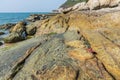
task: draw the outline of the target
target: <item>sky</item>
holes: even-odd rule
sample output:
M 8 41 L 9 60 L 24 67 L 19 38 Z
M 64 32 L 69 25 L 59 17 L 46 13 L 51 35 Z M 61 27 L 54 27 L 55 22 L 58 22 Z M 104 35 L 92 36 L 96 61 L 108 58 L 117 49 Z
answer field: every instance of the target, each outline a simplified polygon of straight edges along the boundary
M 55 9 L 56 9 L 67 0 L 0 0 L 0 12 L 50 12 Z

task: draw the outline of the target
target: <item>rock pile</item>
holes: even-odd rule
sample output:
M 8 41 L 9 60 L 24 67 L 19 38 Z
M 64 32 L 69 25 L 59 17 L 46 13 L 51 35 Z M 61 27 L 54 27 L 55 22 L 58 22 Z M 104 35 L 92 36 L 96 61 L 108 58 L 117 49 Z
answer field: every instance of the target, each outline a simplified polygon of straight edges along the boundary
M 27 34 L 26 33 L 26 26 L 25 28 L 26 24 L 25 22 L 19 22 L 19 23 L 15 25 L 15 26 L 10 29 L 10 33 L 9 36 L 4 39 L 5 42 L 7 43 L 11 43 L 20 41 L 26 39 Z
M 9 29 L 14 26 L 16 25 L 12 23 L 10 23 L 6 24 L 0 25 L 0 29 L 8 30 Z
M 56 15 L 58 13 L 49 13 L 47 14 L 34 14 L 29 16 L 26 20 L 32 22 L 38 21 L 39 20 L 43 20 L 51 17 Z
M 10 33 L 7 37 L 6 36 L 4 40 L 6 44 L 7 43 L 12 43 L 20 41 L 27 39 L 27 36 L 30 35 L 30 36 L 35 34 L 37 29 L 35 25 L 35 23 L 31 23 L 27 25 L 26 24 L 25 22 L 18 22 L 15 26 L 10 29 Z

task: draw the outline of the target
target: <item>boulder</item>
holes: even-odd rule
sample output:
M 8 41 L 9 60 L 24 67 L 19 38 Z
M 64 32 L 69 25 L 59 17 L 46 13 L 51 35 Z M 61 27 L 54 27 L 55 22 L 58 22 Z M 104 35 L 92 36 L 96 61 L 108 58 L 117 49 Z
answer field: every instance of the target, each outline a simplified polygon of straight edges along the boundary
M 26 31 L 28 35 L 34 35 L 36 33 L 37 29 L 38 28 L 34 25 L 36 24 L 32 24 L 32 23 L 26 26 Z
M 120 0 L 112 0 L 109 6 L 111 7 L 115 7 L 119 5 L 120 1 Z
M 25 41 L 19 42 L 21 43 L 16 43 L 6 46 L 4 47 L 6 48 L 0 48 L 0 62 L 1 60 L 0 65 L 0 80 L 8 80 L 8 79 L 10 76 L 11 74 L 11 76 L 15 74 L 13 73 L 17 73 L 15 72 L 19 71 L 14 69 L 16 68 L 17 70 L 17 65 L 20 69 L 20 66 L 22 69 L 21 65 L 18 65 L 19 64 L 25 60 L 30 54 L 32 51 L 33 50 L 34 50 L 39 46 L 40 42 L 44 41 L 47 37 L 42 37 L 42 35 L 39 39 L 38 37 L 36 38 L 30 39 Z M 29 48 L 31 51 L 26 52 Z
M 47 14 L 33 14 L 29 16 L 26 20 L 30 22 L 36 22 L 37 21 L 46 19 L 54 15 L 54 13 L 51 13 Z
M 2 41 L 1 43 L 0 41 L 0 46 L 3 45 Z
M 26 30 L 26 26 L 25 28 L 26 24 L 25 22 L 18 22 L 14 27 L 10 29 L 11 34 L 13 32 L 21 33 Z
M 5 42 L 6 43 L 12 43 L 20 41 L 25 40 L 27 36 L 26 29 L 25 25 L 26 27 L 26 23 L 24 22 L 19 22 L 19 23 L 14 26 L 14 27 L 10 29 L 10 33 L 7 37 L 6 36 L 4 40 Z
M 21 41 L 26 39 L 26 37 L 24 33 L 23 34 L 15 33 L 17 32 L 13 32 L 11 33 L 6 37 L 4 38 L 4 42 L 7 43 L 13 43 Z
M 5 33 L 4 32 L 0 32 L 0 35 L 4 35 Z
M 31 15 L 25 20 L 29 21 L 36 22 L 34 21 L 40 20 L 40 16 L 38 15 L 37 15 L 33 14 L 35 15 Z
M 86 5 L 87 5 L 90 10 L 97 9 L 95 8 L 100 8 L 100 4 L 99 0 L 89 0 Z
M 5 29 L 6 30 L 10 29 L 14 26 L 16 25 L 12 23 L 7 23 L 9 24 L 4 24 L 0 26 L 0 29 Z

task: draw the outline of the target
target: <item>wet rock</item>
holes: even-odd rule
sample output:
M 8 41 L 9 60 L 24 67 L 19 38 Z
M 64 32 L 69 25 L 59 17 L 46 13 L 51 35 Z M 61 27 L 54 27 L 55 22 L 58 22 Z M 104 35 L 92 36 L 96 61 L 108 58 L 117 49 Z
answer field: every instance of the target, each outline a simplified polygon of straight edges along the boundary
M 4 32 L 0 32 L 0 35 L 4 35 L 5 33 Z
M 56 15 L 55 13 L 50 13 L 46 14 L 34 14 L 29 16 L 26 20 L 32 22 L 34 22 L 40 20 L 44 20 Z
M 3 45 L 2 41 L 1 43 L 0 41 L 0 46 Z
M 70 26 L 66 28 L 64 27 L 62 28 L 66 29 L 66 37 L 64 34 L 64 36 L 67 41 L 64 42 L 68 45 L 68 46 L 74 48 L 72 47 L 77 47 L 79 46 L 75 43 L 77 42 L 68 42 L 75 39 L 79 39 L 84 42 L 82 43 L 86 46 L 83 46 L 82 50 L 80 49 L 79 48 L 74 50 L 70 50 L 69 55 L 78 60 L 79 59 L 81 61 L 86 61 L 88 59 L 92 59 L 93 57 L 93 55 L 91 53 L 95 53 L 97 60 L 98 58 L 100 62 L 104 64 L 103 65 L 109 75 L 109 77 L 111 73 L 111 77 L 115 79 L 119 80 L 120 72 L 119 74 L 120 69 L 119 64 L 120 66 L 119 61 L 120 56 L 119 53 L 120 52 L 119 45 L 120 41 L 118 40 L 120 39 L 119 35 L 120 23 L 119 24 L 120 18 L 120 12 L 109 13 L 103 14 L 105 15 L 95 16 L 89 16 L 85 14 L 81 14 L 80 12 L 73 12 L 66 14 L 62 20 L 66 19 L 68 15 L 70 16 L 68 22 L 66 23 Z M 46 30 L 48 27 L 50 31 L 51 28 L 48 25 L 50 24 L 49 21 L 54 22 L 54 21 L 49 20 L 45 22 L 48 23 L 46 27 L 45 26 Z M 67 31 L 70 30 L 75 30 L 79 31 L 75 33 L 74 34 L 73 36 L 72 32 L 68 33 Z M 78 37 L 74 36 L 74 35 L 78 34 L 84 36 L 85 37 Z M 83 49 L 87 50 L 89 52 L 87 53 L 86 51 L 82 51 Z M 56 19 L 55 21 L 59 20 L 61 18 L 58 18 L 58 19 L 54 17 Z M 93 50 L 91 51 L 89 51 L 90 50 L 86 48 L 89 48 Z M 42 28 L 43 27 L 44 29 L 44 26 L 41 26 L 40 30 L 41 28 L 44 31 Z M 53 31 L 55 27 L 52 26 L 53 30 L 52 28 Z M 62 32 L 61 30 L 61 33 L 64 33 L 64 31 Z M 83 52 L 83 54 L 81 53 Z M 90 55 L 89 53 L 90 52 Z
M 7 43 L 13 43 L 21 41 L 26 39 L 24 35 L 25 34 L 21 34 L 13 32 L 8 35 L 8 36 L 4 38 L 4 42 Z
M 40 42 L 45 40 L 48 38 L 45 36 L 42 37 L 42 35 L 39 39 L 39 37 L 32 39 L 27 40 L 22 42 L 13 44 L 5 47 L 5 49 L 1 49 L 0 47 L 0 60 L 2 60 L 0 63 L 0 80 L 7 80 L 13 76 L 15 76 L 15 75 L 20 68 L 22 68 L 22 65 L 24 65 L 24 62 L 29 56 L 33 50 L 34 50 L 39 46 Z
M 14 26 L 16 25 L 12 23 L 7 23 L 9 24 L 4 24 L 0 26 L 0 29 L 4 29 L 7 30 L 13 27 Z
M 41 19 L 40 18 L 38 15 L 30 15 L 30 17 L 26 19 L 28 20 L 26 21 L 30 21 L 34 22 Z
M 10 29 L 11 34 L 13 32 L 15 32 L 20 33 L 26 30 L 26 26 L 25 28 L 26 24 L 27 23 L 20 21 L 22 22 L 18 22 L 15 26 Z
M 10 29 L 10 34 L 6 37 L 5 37 L 4 41 L 7 43 L 12 43 L 20 41 L 25 40 L 27 36 L 26 29 L 25 25 L 26 27 L 26 23 L 24 22 L 19 22 L 19 23 L 14 26 L 14 27 Z
M 104 66 L 107 70 L 113 77 L 114 78 L 118 80 L 120 79 L 119 77 L 120 75 L 119 70 L 120 72 L 119 62 L 120 56 L 119 51 L 120 53 L 119 44 L 119 38 L 120 40 L 119 34 L 120 32 L 118 31 L 120 28 L 120 22 L 119 24 L 120 18 L 119 19 L 120 15 L 120 12 L 116 12 L 112 13 L 107 13 L 104 15 L 98 16 L 100 17 L 95 17 L 91 16 L 87 17 L 85 15 L 81 15 L 80 13 L 79 18 L 77 14 L 73 14 L 72 17 L 74 16 L 74 21 L 73 18 L 71 19 L 70 24 L 72 26 L 79 26 L 80 30 L 81 31 L 83 36 L 84 36 L 86 40 L 87 39 L 91 46 L 93 50 L 97 53 L 96 56 L 103 64 Z M 75 22 L 81 22 L 79 23 L 75 24 L 77 23 Z M 108 23 L 110 24 L 107 24 Z
M 50 17 L 52 18 L 44 20 L 40 23 L 39 24 L 39 28 L 38 26 L 36 35 L 39 35 L 53 33 L 62 33 L 66 31 L 67 31 L 67 30 L 69 26 L 67 23 L 69 19 L 70 18 L 65 17 L 65 15 L 63 14 L 59 14 L 54 17 Z

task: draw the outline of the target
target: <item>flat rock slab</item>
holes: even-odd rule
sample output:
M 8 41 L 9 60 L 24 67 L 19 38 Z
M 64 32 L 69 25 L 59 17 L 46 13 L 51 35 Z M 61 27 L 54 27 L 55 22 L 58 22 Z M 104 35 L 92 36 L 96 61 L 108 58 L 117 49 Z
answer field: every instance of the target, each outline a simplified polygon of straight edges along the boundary
M 20 60 L 25 58 L 25 56 L 26 58 L 28 54 L 26 53 L 27 51 L 28 50 L 34 47 L 35 47 L 40 44 L 40 42 L 46 38 L 47 37 L 39 38 L 40 37 L 31 39 L 18 43 L 16 43 L 12 45 L 8 46 L 5 48 L 0 50 L 0 80 L 4 80 L 4 77 L 9 77 L 10 74 L 11 76 L 12 69 L 18 64 Z

